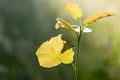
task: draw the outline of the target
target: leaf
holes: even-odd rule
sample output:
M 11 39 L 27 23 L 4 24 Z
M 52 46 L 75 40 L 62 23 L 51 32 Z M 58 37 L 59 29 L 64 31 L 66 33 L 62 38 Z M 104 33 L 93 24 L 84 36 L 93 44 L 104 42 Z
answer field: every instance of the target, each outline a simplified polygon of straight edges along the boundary
M 84 28 L 83 32 L 86 33 L 88 33 L 92 32 L 92 29 L 88 28 Z
M 77 4 L 70 2 L 68 2 L 64 4 L 65 10 L 75 19 L 77 19 L 81 17 L 82 15 L 82 10 L 80 8 Z
M 63 61 L 62 62 L 63 58 L 62 55 L 67 54 L 69 54 L 70 53 L 70 54 L 74 55 L 74 53 L 71 49 L 71 51 L 69 51 L 69 53 L 67 53 L 66 50 L 64 54 L 64 52 L 62 53 L 61 54 L 64 45 L 66 42 L 67 41 L 63 41 L 61 37 L 63 36 L 61 34 L 55 37 L 53 37 L 48 41 L 44 42 L 38 49 L 36 53 L 40 66 L 47 68 L 50 68 L 58 65 L 62 63 Z M 73 56 L 70 57 L 69 59 L 70 60 L 74 60 L 72 59 L 70 59 L 71 58 L 73 58 Z M 69 60 L 67 59 L 69 58 L 63 59 L 65 60 Z
M 74 28 L 76 32 L 80 32 L 80 26 L 76 25 L 72 25 L 71 24 L 72 28 Z
M 56 23 L 55 26 L 56 29 L 60 28 L 62 26 L 58 23 Z
M 47 68 L 54 66 L 55 66 L 61 63 L 60 59 L 60 55 L 62 54 L 60 54 L 62 49 L 65 42 L 61 40 L 61 36 L 63 35 L 59 35 L 56 37 L 54 37 L 49 40 L 51 41 L 47 41 L 42 44 L 38 49 L 36 53 L 37 56 L 40 64 L 40 66 L 45 67 L 49 67 Z
M 75 32 L 77 32 L 70 24 L 62 19 L 58 18 L 57 19 L 56 18 L 57 22 L 55 26 L 56 30 L 57 29 L 60 27 L 61 27 L 71 30 Z
M 115 14 L 108 12 L 98 12 L 100 13 L 96 13 L 93 15 L 84 20 L 84 23 L 85 25 L 90 24 L 102 18 L 109 17 L 109 16 L 113 16 Z
M 67 50 L 63 53 L 62 54 L 62 55 L 61 59 L 62 57 L 62 61 L 65 65 L 66 64 L 72 63 L 74 54 L 75 53 L 71 50 L 73 49 L 71 48 Z
M 80 32 L 80 27 L 77 25 L 70 25 L 78 32 Z M 88 33 L 92 32 L 92 29 L 88 28 L 84 28 L 83 31 L 84 33 Z

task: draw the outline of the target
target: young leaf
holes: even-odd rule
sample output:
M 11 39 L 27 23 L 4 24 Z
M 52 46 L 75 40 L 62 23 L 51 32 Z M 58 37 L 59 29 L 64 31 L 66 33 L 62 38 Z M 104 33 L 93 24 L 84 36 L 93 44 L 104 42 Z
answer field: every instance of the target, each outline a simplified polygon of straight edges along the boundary
M 56 30 L 57 29 L 60 27 L 61 27 L 71 30 L 75 32 L 77 32 L 70 24 L 62 19 L 58 18 L 57 19 L 56 18 L 57 22 L 55 26 Z
M 92 32 L 92 29 L 88 28 L 84 28 L 83 32 L 86 33 L 88 33 Z
M 82 15 L 82 10 L 80 8 L 77 4 L 70 2 L 68 2 L 64 4 L 65 10 L 75 19 L 77 19 L 81 17 Z
M 61 27 L 61 24 L 57 23 L 56 22 L 55 27 L 57 29 Z
M 78 32 L 80 32 L 80 27 L 77 25 L 70 25 Z M 84 33 L 88 33 L 92 32 L 92 29 L 88 28 L 84 28 L 83 31 Z
M 62 63 L 63 62 L 64 63 L 65 62 L 67 64 L 71 63 L 73 61 L 73 57 L 74 53 L 72 50 L 72 48 L 67 50 L 62 53 L 62 51 L 63 47 L 66 42 L 67 41 L 63 41 L 61 37 L 63 36 L 61 35 L 57 35 L 59 36 L 53 37 L 48 41 L 44 42 L 38 49 L 36 53 L 40 66 L 47 68 L 50 68 L 58 65 Z M 69 58 L 68 56 L 69 54 Z
M 98 12 L 100 13 L 96 13 L 93 15 L 84 20 L 84 23 L 85 25 L 90 24 L 102 18 L 109 17 L 109 16 L 113 16 L 115 14 L 108 12 Z
M 62 60 L 63 63 L 66 64 L 72 63 L 73 59 L 74 53 L 72 50 L 72 48 L 71 48 L 67 50 L 63 53 L 62 54 L 61 56 Z

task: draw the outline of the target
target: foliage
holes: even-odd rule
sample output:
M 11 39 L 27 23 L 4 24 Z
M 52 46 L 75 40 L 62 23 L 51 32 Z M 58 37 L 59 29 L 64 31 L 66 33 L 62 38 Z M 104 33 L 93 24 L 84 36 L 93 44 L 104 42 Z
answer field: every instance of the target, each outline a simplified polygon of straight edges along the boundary
M 55 26 L 56 30 L 57 29 L 61 27 L 65 28 L 72 31 L 76 33 L 77 41 L 76 39 L 77 44 L 77 48 L 73 53 L 72 48 L 71 48 L 62 53 L 61 52 L 64 45 L 67 41 L 63 41 L 61 38 L 61 35 L 59 35 L 56 37 L 51 38 L 50 41 L 44 42 L 38 49 L 36 53 L 40 66 L 47 68 L 50 68 L 55 66 L 63 62 L 65 64 L 69 64 L 71 63 L 73 67 L 75 75 L 74 76 L 74 80 L 78 80 L 79 74 L 78 75 L 79 71 L 79 61 L 80 47 L 81 37 L 83 32 L 87 25 L 92 23 L 99 19 L 110 16 L 111 16 L 115 15 L 113 13 L 105 12 L 96 13 L 96 14 L 92 16 L 87 18 L 84 22 L 84 24 L 83 26 L 80 19 L 82 15 L 82 12 L 78 5 L 74 3 L 70 2 L 67 3 L 65 3 L 64 6 L 66 10 L 73 18 L 77 20 L 78 24 L 79 25 L 72 25 L 62 19 L 58 18 L 57 17 L 57 22 Z M 74 52 L 75 52 L 75 58 L 73 63 L 73 61 Z M 89 28 L 88 31 L 85 32 L 90 32 L 90 30 Z

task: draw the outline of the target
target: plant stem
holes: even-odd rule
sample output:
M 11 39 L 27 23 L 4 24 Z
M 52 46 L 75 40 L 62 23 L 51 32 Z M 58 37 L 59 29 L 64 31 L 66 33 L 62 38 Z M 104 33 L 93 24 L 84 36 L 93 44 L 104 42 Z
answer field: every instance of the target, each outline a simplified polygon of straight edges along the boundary
M 77 39 L 77 46 L 75 58 L 75 70 L 74 68 L 75 72 L 75 76 L 74 80 L 78 80 L 78 76 L 79 68 L 79 59 L 80 47 L 80 43 L 82 32 L 82 25 L 80 21 L 80 19 L 78 19 L 78 23 L 80 27 L 80 33 L 76 33 Z
M 74 63 L 71 63 L 74 70 L 74 74 L 75 72 L 74 76 L 76 76 L 76 65 L 75 67 Z M 76 77 L 74 77 L 74 80 L 76 80 Z

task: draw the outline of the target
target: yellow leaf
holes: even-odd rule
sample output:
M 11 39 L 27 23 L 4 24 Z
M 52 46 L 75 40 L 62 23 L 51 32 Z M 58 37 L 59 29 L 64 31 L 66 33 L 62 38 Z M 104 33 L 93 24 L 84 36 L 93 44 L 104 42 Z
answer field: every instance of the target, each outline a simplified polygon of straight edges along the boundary
M 56 23 L 55 26 L 56 29 L 60 28 L 62 26 L 58 23 Z
M 71 30 L 75 32 L 77 32 L 70 24 L 62 19 L 58 18 L 57 19 L 56 18 L 57 22 L 55 26 L 56 30 L 57 29 L 60 27 L 61 27 Z
M 64 41 L 61 39 L 62 35 L 57 35 L 59 36 L 53 37 L 48 41 L 44 42 L 38 49 L 36 53 L 40 66 L 47 68 L 50 68 L 58 65 L 63 62 L 62 59 L 63 59 L 62 56 L 62 52 L 61 54 L 64 44 L 67 42 L 65 41 Z
M 71 48 L 67 50 L 63 53 L 62 54 L 62 55 L 61 59 L 62 57 L 62 61 L 65 65 L 66 64 L 72 63 L 74 54 L 75 53 L 71 50 L 73 49 Z
M 82 15 L 82 11 L 78 5 L 74 3 L 70 2 L 68 2 L 64 4 L 64 6 L 66 10 L 73 18 L 77 19 L 81 17 Z
M 113 16 L 115 14 L 108 12 L 98 12 L 100 13 L 96 13 L 93 15 L 84 20 L 84 24 L 90 24 L 102 18 L 110 16 Z

